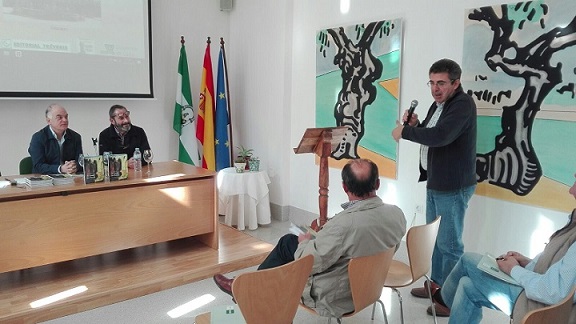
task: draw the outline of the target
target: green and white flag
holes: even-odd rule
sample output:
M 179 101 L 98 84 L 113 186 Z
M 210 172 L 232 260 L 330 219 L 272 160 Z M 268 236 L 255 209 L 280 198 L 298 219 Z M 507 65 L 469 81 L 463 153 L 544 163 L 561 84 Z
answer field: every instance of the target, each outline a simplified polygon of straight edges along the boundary
M 200 162 L 196 134 L 196 115 L 192 105 L 192 100 L 189 76 L 187 58 L 184 43 L 184 37 L 182 36 L 179 62 L 178 67 L 178 74 L 176 100 L 173 123 L 173 129 L 179 133 L 179 151 L 178 160 L 185 163 L 191 164 L 196 166 L 200 166 Z

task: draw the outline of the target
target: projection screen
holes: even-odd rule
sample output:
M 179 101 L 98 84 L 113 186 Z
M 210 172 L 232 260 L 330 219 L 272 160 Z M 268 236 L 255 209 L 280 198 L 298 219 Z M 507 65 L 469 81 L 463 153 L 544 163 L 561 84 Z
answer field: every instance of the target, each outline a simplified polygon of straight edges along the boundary
M 0 0 L 0 97 L 54 97 L 119 98 L 153 98 L 150 0 Z

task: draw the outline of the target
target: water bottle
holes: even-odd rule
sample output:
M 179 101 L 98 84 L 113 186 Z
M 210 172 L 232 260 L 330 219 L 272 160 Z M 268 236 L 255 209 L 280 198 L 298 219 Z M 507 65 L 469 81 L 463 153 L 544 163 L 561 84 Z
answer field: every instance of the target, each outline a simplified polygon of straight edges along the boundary
M 103 152 L 103 161 L 104 173 L 104 177 L 105 181 L 109 181 L 110 180 L 109 167 L 109 159 L 111 152 Z
M 134 170 L 137 171 L 141 171 L 142 169 L 142 158 L 141 153 L 139 148 L 136 148 L 133 155 L 134 161 Z

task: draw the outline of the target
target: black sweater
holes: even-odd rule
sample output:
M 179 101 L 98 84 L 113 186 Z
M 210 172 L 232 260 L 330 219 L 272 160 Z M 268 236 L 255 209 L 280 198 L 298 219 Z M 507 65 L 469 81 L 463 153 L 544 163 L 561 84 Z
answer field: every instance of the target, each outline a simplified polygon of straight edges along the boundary
M 424 121 L 415 127 L 405 126 L 402 132 L 402 138 L 424 145 L 428 146 L 427 170 L 422 169 L 420 164 L 420 176 L 419 181 L 427 181 L 427 189 L 443 191 L 451 191 L 471 186 L 476 184 L 476 154 L 477 120 L 476 106 L 472 98 L 459 88 L 452 97 L 447 100 L 438 121 L 434 127 L 425 128 L 437 107 L 435 101 L 431 106 Z

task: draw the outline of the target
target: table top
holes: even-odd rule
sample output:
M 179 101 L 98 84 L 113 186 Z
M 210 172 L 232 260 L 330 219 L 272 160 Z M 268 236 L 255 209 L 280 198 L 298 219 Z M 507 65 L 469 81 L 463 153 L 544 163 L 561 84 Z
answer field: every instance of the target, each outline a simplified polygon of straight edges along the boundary
M 0 201 L 6 201 L 58 195 L 65 195 L 74 193 L 100 191 L 126 187 L 132 187 L 146 185 L 153 183 L 165 183 L 177 181 L 184 181 L 193 179 L 210 178 L 215 176 L 216 172 L 204 169 L 176 161 L 169 161 L 165 162 L 156 162 L 148 166 L 144 166 L 142 172 L 136 172 L 132 169 L 129 169 L 128 179 L 124 180 L 93 183 L 85 184 L 82 175 L 76 176 L 73 184 L 57 185 L 33 188 L 24 185 L 0 187 Z M 29 176 L 31 175 L 15 175 L 2 177 L 2 180 L 12 180 Z M 147 173 L 150 168 L 151 174 Z
M 222 195 L 230 196 L 235 195 L 246 194 L 258 201 L 268 194 L 269 191 L 268 186 L 271 182 L 269 177 L 266 171 L 246 171 L 238 174 L 233 166 L 219 171 L 217 177 L 217 182 L 219 193 Z

